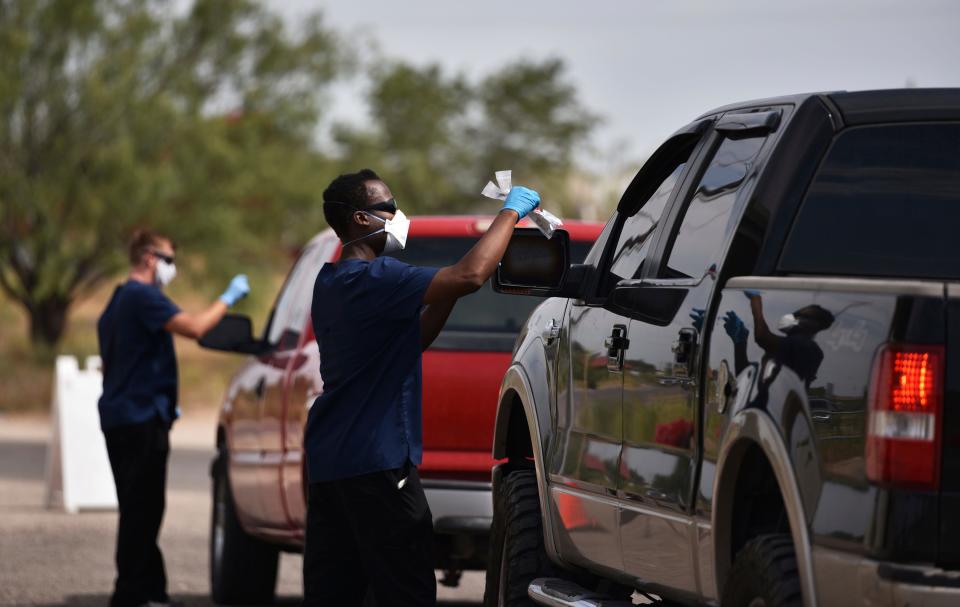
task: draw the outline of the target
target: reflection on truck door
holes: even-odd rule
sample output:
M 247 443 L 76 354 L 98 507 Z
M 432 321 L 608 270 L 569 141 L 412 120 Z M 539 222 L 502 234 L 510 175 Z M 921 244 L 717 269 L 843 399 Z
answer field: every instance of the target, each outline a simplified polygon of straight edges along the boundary
M 568 406 L 558 413 L 559 459 L 550 471 L 559 477 L 553 497 L 562 522 L 561 548 L 565 559 L 620 568 L 618 508 L 615 500 L 623 435 L 622 404 L 624 354 L 630 343 L 629 318 L 608 311 L 592 302 L 576 301 L 569 306 L 569 337 L 563 344 L 571 372 Z M 629 188 L 620 207 L 624 212 L 611 236 L 616 240 L 600 282 L 597 300 L 608 294 L 619 280 L 638 278 L 664 211 L 683 176 L 686 162 L 700 138 L 698 134 L 668 141 L 657 153 L 669 156 L 653 175 L 641 174 L 646 183 Z
M 695 532 L 690 514 L 694 494 L 698 451 L 698 401 L 699 349 L 706 311 L 716 280 L 724 243 L 728 241 L 737 194 L 765 140 L 761 137 L 734 140 L 723 138 L 713 144 L 717 149 L 685 208 L 680 207 L 682 220 L 664 247 L 666 263 L 653 276 L 686 291 L 685 298 L 672 323 L 662 328 L 635 319 L 630 323 L 631 345 L 625 356 L 623 410 L 624 438 L 619 493 L 624 502 L 620 525 L 625 572 L 698 594 L 691 551 L 691 534 Z

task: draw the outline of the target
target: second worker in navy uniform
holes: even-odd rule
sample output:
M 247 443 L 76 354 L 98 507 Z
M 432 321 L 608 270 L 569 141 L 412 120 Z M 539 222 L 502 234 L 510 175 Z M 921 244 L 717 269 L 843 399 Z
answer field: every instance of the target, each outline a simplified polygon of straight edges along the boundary
M 172 334 L 198 339 L 222 319 L 229 308 L 250 292 L 245 275 L 234 276 L 225 292 L 205 310 L 194 314 L 181 311 L 161 290 L 176 276 L 174 243 L 169 237 L 144 230 L 133 233 L 129 247 L 130 270 L 125 282 L 117 287 L 98 322 L 97 329 L 103 369 L 103 392 L 99 402 L 99 412 L 118 497 L 119 517 L 115 557 L 117 572 L 114 590 L 109 603 L 111 607 L 170 606 L 163 558 L 157 542 L 165 506 L 165 490 L 171 425 L 178 416 L 178 375 Z

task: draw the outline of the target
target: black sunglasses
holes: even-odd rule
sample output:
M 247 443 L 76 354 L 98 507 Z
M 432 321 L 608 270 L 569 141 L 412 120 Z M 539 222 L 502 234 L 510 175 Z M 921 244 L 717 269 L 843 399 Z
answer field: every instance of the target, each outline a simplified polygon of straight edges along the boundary
M 398 206 L 394 197 L 389 200 L 373 204 L 358 210 L 364 211 L 373 210 L 388 212 L 394 214 L 397 212 Z
M 166 263 L 173 264 L 175 260 L 175 257 L 166 255 L 155 250 L 149 250 L 150 254 L 166 262 Z
M 359 208 L 347 203 L 338 201 L 325 201 L 324 204 L 332 204 L 346 206 L 357 211 L 363 212 L 372 211 L 379 211 L 388 212 L 392 214 L 396 214 L 398 207 L 395 197 L 391 199 Z

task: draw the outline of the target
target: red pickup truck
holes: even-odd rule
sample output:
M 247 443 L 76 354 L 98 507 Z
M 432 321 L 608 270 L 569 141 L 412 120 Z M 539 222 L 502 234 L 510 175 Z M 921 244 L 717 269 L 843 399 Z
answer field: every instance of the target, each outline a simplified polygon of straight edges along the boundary
M 341 244 L 331 229 L 319 233 L 304 247 L 280 291 L 261 338 L 253 338 L 250 319 L 232 314 L 200 341 L 205 347 L 249 354 L 230 384 L 221 411 L 216 437 L 217 455 L 212 465 L 213 507 L 210 541 L 211 596 L 219 604 L 269 603 L 274 596 L 279 552 L 301 550 L 306 510 L 302 435 L 309 408 L 322 390 L 323 382 L 319 372 L 319 350 L 309 321 L 313 286 L 321 265 L 339 259 Z M 424 455 L 420 473 L 434 519 L 437 567 L 445 572 L 442 582 L 455 586 L 463 569 L 484 569 L 492 514 L 491 469 L 495 463 L 490 450 L 499 387 L 520 328 L 539 300 L 532 297 L 511 297 L 495 293 L 488 283 L 479 291 L 459 301 L 442 333 L 423 357 Z M 437 267 L 453 264 L 470 248 L 492 221 L 491 216 L 413 217 L 406 249 L 394 255 L 411 264 Z M 597 223 L 569 221 L 563 226 L 570 234 L 572 260 L 581 262 L 603 227 Z

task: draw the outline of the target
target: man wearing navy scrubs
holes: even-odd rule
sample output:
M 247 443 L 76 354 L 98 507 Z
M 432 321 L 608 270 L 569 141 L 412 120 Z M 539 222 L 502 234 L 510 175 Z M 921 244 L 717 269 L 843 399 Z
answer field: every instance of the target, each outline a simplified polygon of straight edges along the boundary
M 131 267 L 127 280 L 117 288 L 98 322 L 97 328 L 103 368 L 103 393 L 99 402 L 100 417 L 118 495 L 119 515 L 116 551 L 117 576 L 110 607 L 156 606 L 169 604 L 163 560 L 157 541 L 165 505 L 166 468 L 169 452 L 168 432 L 177 415 L 178 378 L 172 333 L 198 339 L 221 320 L 228 308 L 249 292 L 246 275 L 237 275 L 216 302 L 198 314 L 183 313 L 161 290 L 176 275 L 174 246 L 169 238 L 146 231 L 137 231 L 131 240 L 129 252 Z
M 457 264 L 439 269 L 414 267 L 382 254 L 404 248 L 409 224 L 386 185 L 372 170 L 339 176 L 323 193 L 325 217 L 344 244 L 340 262 L 323 265 L 315 282 L 311 317 L 319 347 L 324 391 L 310 409 L 305 438 L 310 480 L 304 562 L 304 606 L 359 605 L 370 589 L 379 607 L 416 607 L 436 604 L 436 583 L 432 560 L 432 518 L 416 469 L 422 458 L 421 417 L 421 353 L 438 335 L 458 298 L 480 289 L 495 270 L 506 249 L 516 223 L 539 204 L 539 194 L 524 187 L 514 187 L 488 231 Z

